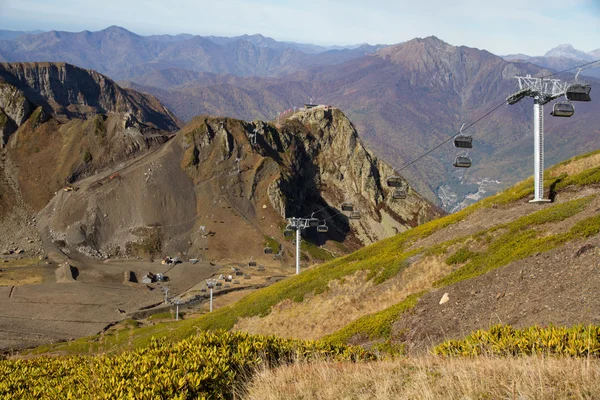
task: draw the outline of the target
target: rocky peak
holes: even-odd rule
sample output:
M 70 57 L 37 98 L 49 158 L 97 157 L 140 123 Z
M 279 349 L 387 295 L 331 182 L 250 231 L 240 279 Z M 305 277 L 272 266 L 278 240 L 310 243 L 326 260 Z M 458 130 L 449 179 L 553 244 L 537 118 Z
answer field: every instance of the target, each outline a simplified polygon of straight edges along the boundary
M 162 130 L 173 131 L 178 128 L 179 122 L 175 116 L 163 106 L 152 96 L 121 88 L 109 78 L 94 71 L 84 69 L 65 63 L 0 63 L 0 80 L 5 84 L 10 85 L 23 94 L 29 101 L 37 106 L 42 106 L 44 110 L 58 119 L 81 118 L 86 119 L 101 113 L 133 113 L 139 121 Z
M 461 91 L 467 84 L 469 77 L 475 76 L 483 66 L 491 66 L 501 64 L 504 60 L 488 52 L 463 46 L 453 46 L 433 36 L 425 38 L 417 38 L 404 43 L 382 49 L 375 55 L 396 65 L 405 71 L 404 75 L 411 85 L 426 86 L 437 88 L 448 87 Z
M 579 60 L 587 60 L 591 61 L 595 58 L 586 52 L 575 49 L 571 44 L 562 44 L 548 51 L 545 55 L 545 57 L 564 58 Z
M 364 147 L 354 126 L 339 109 L 323 106 L 314 109 L 298 112 L 278 127 L 258 120 L 248 123 L 239 120 L 198 117 L 183 129 L 184 146 L 187 150 L 182 165 L 196 182 L 208 181 L 217 171 L 236 171 L 238 162 L 240 170 L 255 170 L 252 198 L 261 196 L 253 190 L 263 184 L 267 184 L 268 200 L 275 211 L 283 218 L 303 216 L 320 209 L 319 218 L 335 218 L 334 214 L 340 214 L 341 203 L 345 201 L 352 202 L 362 214 L 361 220 L 345 220 L 358 240 L 364 244 L 371 243 L 424 222 L 440 214 L 439 210 L 425 200 L 417 193 L 411 190 L 406 200 L 392 200 L 391 191 L 386 185 L 387 177 L 395 175 L 393 169 L 375 156 Z

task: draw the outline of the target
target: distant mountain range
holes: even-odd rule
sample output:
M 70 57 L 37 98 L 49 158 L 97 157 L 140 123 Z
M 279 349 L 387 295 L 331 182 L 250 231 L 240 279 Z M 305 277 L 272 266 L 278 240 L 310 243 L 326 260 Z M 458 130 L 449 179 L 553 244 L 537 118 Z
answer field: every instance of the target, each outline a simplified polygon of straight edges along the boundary
M 313 45 L 279 42 L 261 35 L 246 35 L 230 38 L 210 36 L 206 37 L 183 34 L 174 36 L 168 35 L 140 36 L 116 25 L 97 32 L 84 31 L 75 33 L 58 31 L 45 32 L 37 34 L 15 35 L 9 40 L 0 40 L 0 61 L 11 62 L 46 61 L 66 62 L 107 74 L 116 79 L 132 79 L 138 75 L 152 69 L 181 68 L 196 72 L 206 72 L 244 76 L 275 76 L 299 70 L 310 66 L 336 64 L 372 53 L 380 49 L 383 45 L 372 46 L 368 44 L 331 49 Z
M 471 122 L 498 105 L 516 88 L 515 75 L 543 76 L 587 62 L 600 51 L 585 53 L 564 45 L 550 51 L 540 60 L 523 55 L 513 55 L 502 58 L 478 49 L 450 45 L 435 37 L 414 40 L 391 46 L 363 46 L 333 50 L 311 45 L 279 42 L 260 35 L 244 35 L 233 38 L 180 35 L 139 36 L 117 26 L 97 32 L 48 32 L 0 41 L 0 58 L 9 61 L 45 60 L 64 61 L 106 73 L 123 86 L 154 95 L 185 122 L 200 114 L 222 115 L 247 120 L 276 118 L 278 113 L 312 101 L 337 106 L 347 113 L 370 148 L 396 168 L 400 168 L 456 133 L 463 122 Z M 532 121 L 530 100 L 515 106 L 501 108 L 470 130 L 475 134 L 475 149 L 469 153 L 475 164 L 467 171 L 457 171 L 451 165 L 457 152 L 449 143 L 402 171 L 423 195 L 451 210 L 494 192 L 531 174 Z M 598 118 L 600 107 L 594 102 L 576 104 L 576 116 L 569 119 L 548 118 L 546 125 L 547 163 L 554 163 L 600 145 Z M 587 68 L 582 79 L 596 86 L 598 82 Z M 573 81 L 575 70 L 557 77 Z
M 523 54 L 513 54 L 502 57 L 508 61 L 524 61 L 559 71 L 573 68 L 582 64 L 600 59 L 600 48 L 589 52 L 585 52 L 574 48 L 571 44 L 562 44 L 550 50 L 543 56 L 530 56 Z M 580 74 L 600 78 L 600 65 L 582 71 Z
M 44 31 L 39 30 L 29 31 L 24 31 L 4 30 L 0 29 L 0 40 L 12 40 L 24 35 L 34 35 L 43 33 Z

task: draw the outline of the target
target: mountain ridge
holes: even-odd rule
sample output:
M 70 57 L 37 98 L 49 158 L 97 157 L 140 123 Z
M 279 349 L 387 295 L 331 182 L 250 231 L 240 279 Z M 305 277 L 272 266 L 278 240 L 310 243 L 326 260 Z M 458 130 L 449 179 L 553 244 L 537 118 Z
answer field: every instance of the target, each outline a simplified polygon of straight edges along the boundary
M 229 73 L 241 75 L 257 75 L 266 76 L 286 73 L 308 65 L 339 62 L 375 51 L 382 46 L 362 46 L 337 49 L 317 48 L 295 43 L 279 42 L 261 35 L 244 35 L 231 38 L 197 36 L 184 34 L 175 36 L 169 35 L 156 35 L 144 36 L 133 33 L 124 28 L 114 25 L 96 32 L 85 31 L 79 32 L 52 31 L 33 35 L 25 35 L 4 41 L 0 40 L 0 54 L 4 62 L 40 61 L 67 62 L 121 79 L 126 77 L 118 75 L 118 71 L 142 65 L 153 66 L 157 64 L 191 69 L 200 72 Z

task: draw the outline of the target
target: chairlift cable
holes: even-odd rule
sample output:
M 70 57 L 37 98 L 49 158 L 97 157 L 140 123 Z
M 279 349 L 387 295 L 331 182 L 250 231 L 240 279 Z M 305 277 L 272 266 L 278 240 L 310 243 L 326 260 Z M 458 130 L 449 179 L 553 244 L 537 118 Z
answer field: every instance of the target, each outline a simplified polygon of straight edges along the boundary
M 397 171 L 403 170 L 420 160 L 427 155 L 431 153 L 450 141 L 454 139 L 454 137 L 459 134 L 456 133 L 443 141 L 420 156 L 401 167 Z M 463 128 L 463 132 L 476 124 L 506 104 L 505 99 L 502 103 L 495 107 L 473 122 Z
M 540 77 L 540 79 L 542 79 L 547 78 L 552 76 L 570 71 L 574 69 L 575 69 L 582 68 L 582 71 L 583 70 L 591 68 L 594 68 L 590 65 L 593 64 L 600 62 L 600 58 L 596 60 L 592 61 L 576 66 L 560 71 L 547 75 Z M 587 66 L 587 68 L 583 68 L 581 67 L 584 67 Z

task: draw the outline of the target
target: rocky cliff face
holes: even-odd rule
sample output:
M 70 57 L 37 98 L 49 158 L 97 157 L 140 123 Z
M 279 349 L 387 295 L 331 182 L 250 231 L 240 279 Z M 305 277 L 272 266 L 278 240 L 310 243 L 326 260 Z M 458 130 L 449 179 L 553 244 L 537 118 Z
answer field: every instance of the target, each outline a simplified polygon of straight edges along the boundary
M 107 77 L 94 71 L 84 69 L 65 63 L 0 63 L 0 81 L 13 87 L 20 93 L 11 97 L 25 97 L 32 103 L 43 108 L 47 112 L 51 113 L 54 117 L 62 120 L 74 118 L 90 118 L 97 114 L 116 113 L 131 113 L 137 120 L 157 129 L 168 131 L 178 130 L 179 122 L 176 117 L 153 97 L 130 90 L 121 88 Z M 2 95 L 2 100 L 11 96 L 11 94 Z
M 257 120 L 249 124 L 235 120 L 197 119 L 184 128 L 183 146 L 187 148 L 182 165 L 198 184 L 214 178 L 216 171 L 205 167 L 213 165 L 232 176 L 240 176 L 240 195 L 248 200 L 243 207 L 256 214 L 259 206 L 267 201 L 280 218 L 303 217 L 315 212 L 315 216 L 337 229 L 340 241 L 355 245 L 369 244 L 410 228 L 440 215 L 441 211 L 410 189 L 407 199 L 392 200 L 392 190 L 386 186 L 386 179 L 395 174 L 391 167 L 376 157 L 363 146 L 353 125 L 338 108 L 321 107 L 312 110 L 299 112 L 277 127 Z M 343 201 L 352 202 L 362 215 L 360 220 L 349 220 L 340 210 Z M 252 132 L 256 132 L 255 145 L 251 139 Z
M 11 85 L 0 82 L 0 148 L 4 147 L 8 139 L 25 120 L 30 114 L 32 110 L 32 104 L 27 100 L 22 91 Z

